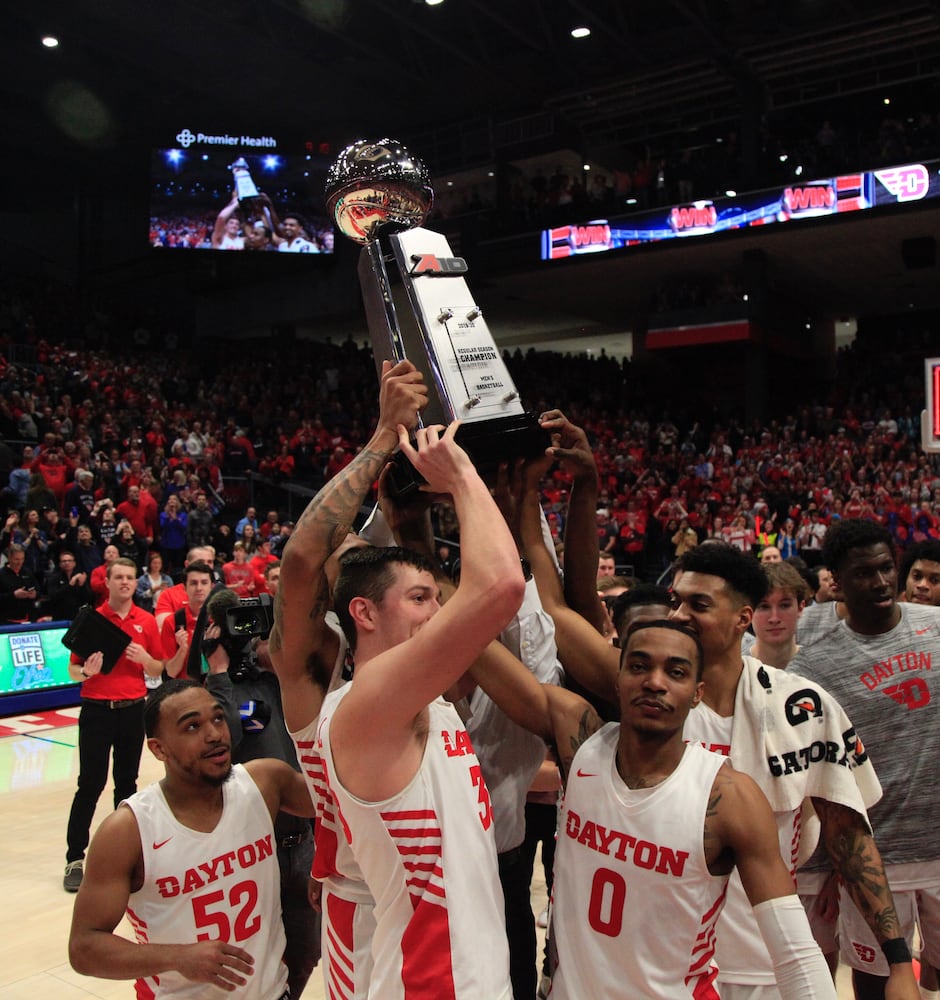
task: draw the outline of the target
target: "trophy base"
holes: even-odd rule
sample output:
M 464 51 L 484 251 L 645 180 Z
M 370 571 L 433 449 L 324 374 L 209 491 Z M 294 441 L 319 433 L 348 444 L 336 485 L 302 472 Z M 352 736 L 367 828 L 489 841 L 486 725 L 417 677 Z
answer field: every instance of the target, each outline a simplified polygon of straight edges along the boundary
M 476 468 L 483 477 L 495 472 L 499 464 L 542 455 L 551 442 L 548 432 L 540 427 L 537 414 L 523 413 L 515 415 L 461 424 L 455 439 L 467 453 Z M 404 499 L 415 492 L 425 481 L 400 451 L 393 458 L 389 475 L 389 487 L 393 496 Z
M 481 473 L 493 470 L 501 463 L 542 455 L 551 444 L 549 433 L 539 426 L 538 415 L 528 412 L 461 424 L 455 439 L 467 453 L 474 465 Z

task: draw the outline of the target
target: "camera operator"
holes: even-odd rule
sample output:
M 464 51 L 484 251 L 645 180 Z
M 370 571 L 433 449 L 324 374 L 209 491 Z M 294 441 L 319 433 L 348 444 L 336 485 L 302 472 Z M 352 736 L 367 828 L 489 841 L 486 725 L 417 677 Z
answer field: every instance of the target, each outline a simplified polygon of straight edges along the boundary
M 266 642 L 274 620 L 270 597 L 239 599 L 232 589 L 219 588 L 211 595 L 199 619 L 206 624 L 200 641 L 193 650 L 208 655 L 220 646 L 228 656 L 216 656 L 204 683 L 224 708 L 231 734 L 233 762 L 241 763 L 268 756 L 284 761 L 299 771 L 294 745 L 285 727 L 278 679 L 271 669 Z M 288 983 L 292 997 L 299 998 L 319 958 L 320 928 L 319 914 L 309 905 L 308 886 L 314 848 L 311 822 L 281 811 L 276 817 L 275 830 L 281 874 L 281 904 L 287 943 L 284 959 L 289 971 Z M 190 670 L 198 669 L 198 660 L 190 656 Z

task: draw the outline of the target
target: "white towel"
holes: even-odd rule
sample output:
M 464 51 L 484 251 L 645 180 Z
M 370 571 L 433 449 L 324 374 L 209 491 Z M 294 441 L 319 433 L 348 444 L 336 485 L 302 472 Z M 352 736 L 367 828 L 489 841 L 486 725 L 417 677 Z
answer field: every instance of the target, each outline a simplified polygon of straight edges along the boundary
M 848 807 L 867 817 L 867 809 L 881 798 L 882 790 L 869 757 L 842 707 L 822 687 L 801 677 L 764 665 L 754 657 L 744 656 L 744 668 L 736 692 L 730 760 L 733 766 L 751 776 L 763 791 L 775 812 L 791 812 L 803 804 L 803 830 L 800 849 L 800 863 L 810 856 L 819 838 L 819 824 L 810 800 L 813 796 Z

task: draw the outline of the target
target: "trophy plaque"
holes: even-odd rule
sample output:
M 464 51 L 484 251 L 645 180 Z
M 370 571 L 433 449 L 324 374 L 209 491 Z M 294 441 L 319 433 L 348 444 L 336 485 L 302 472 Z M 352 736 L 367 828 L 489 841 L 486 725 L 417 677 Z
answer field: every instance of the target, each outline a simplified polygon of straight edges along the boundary
M 534 414 L 527 413 L 486 323 L 466 283 L 467 264 L 463 258 L 454 256 L 445 236 L 421 227 L 434 200 L 426 167 L 399 142 L 388 138 L 375 141 L 360 141 L 344 149 L 330 169 L 326 185 L 327 206 L 341 232 L 362 246 L 359 274 L 377 371 L 381 373 L 382 360 L 410 360 L 424 375 L 430 398 L 423 415 L 424 423 L 462 422 L 457 438 L 479 470 L 490 468 L 498 463 L 543 453 L 550 442 Z M 409 310 L 396 310 L 387 263 L 392 263 L 407 295 Z

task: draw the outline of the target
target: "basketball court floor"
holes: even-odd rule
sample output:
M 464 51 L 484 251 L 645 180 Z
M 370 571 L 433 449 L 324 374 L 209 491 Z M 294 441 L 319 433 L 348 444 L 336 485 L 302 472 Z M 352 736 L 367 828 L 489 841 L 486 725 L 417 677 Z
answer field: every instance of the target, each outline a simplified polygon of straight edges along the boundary
M 67 944 L 74 896 L 62 890 L 65 846 L 65 829 L 78 771 L 76 708 L 64 708 L 55 713 L 0 719 L 0 1000 L 34 1000 L 38 997 L 72 1000 L 134 998 L 132 982 L 101 980 L 76 974 L 68 963 Z M 162 767 L 144 748 L 139 783 L 140 788 L 162 777 Z M 537 914 L 545 905 L 545 884 L 538 866 L 533 881 L 533 909 Z M 303 995 L 304 1000 L 324 1000 L 323 982 L 317 969 Z M 99 802 L 93 830 L 111 809 L 112 792 L 110 782 Z M 843 969 L 839 974 L 839 1000 L 851 1000 L 852 993 Z M 117 931 L 133 940 L 129 926 L 122 922 Z

